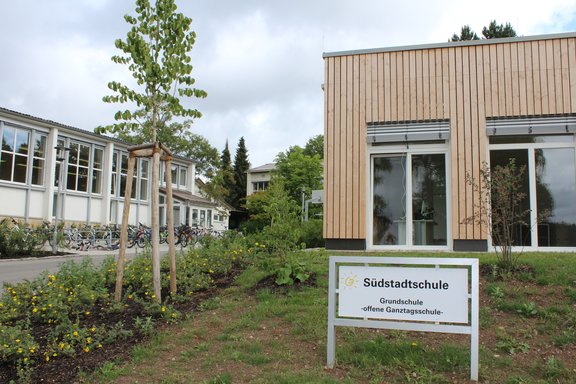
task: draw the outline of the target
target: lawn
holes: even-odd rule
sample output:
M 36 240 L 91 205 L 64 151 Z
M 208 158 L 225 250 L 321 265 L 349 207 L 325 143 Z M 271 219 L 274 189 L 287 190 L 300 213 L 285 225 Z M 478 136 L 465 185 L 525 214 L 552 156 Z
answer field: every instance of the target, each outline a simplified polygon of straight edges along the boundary
M 305 283 L 278 287 L 259 263 L 249 266 L 232 284 L 204 301 L 193 311 L 187 313 L 180 323 L 159 328 L 146 342 L 126 350 L 125 355 L 99 366 L 95 372 L 82 372 L 77 380 L 86 383 L 444 383 L 469 383 L 469 336 L 380 330 L 338 328 L 336 362 L 335 369 L 326 369 L 326 344 L 328 253 L 319 251 L 297 253 L 296 258 L 305 262 L 312 275 Z M 494 271 L 495 256 L 491 254 L 415 254 L 438 257 L 479 257 L 481 261 L 480 306 L 480 356 L 479 383 L 576 383 L 576 255 L 572 253 L 538 253 L 521 255 L 522 267 L 515 277 L 502 281 Z M 394 253 L 393 256 L 416 256 L 412 253 Z

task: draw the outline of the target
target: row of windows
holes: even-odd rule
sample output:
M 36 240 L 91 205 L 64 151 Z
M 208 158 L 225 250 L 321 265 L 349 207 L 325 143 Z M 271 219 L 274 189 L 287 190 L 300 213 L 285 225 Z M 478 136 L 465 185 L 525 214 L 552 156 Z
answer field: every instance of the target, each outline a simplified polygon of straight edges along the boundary
M 2 146 L 0 153 L 0 180 L 9 182 L 42 186 L 45 182 L 44 178 L 46 165 L 47 141 L 47 135 L 37 131 L 6 125 L 1 125 Z M 58 146 L 66 148 L 66 155 L 65 170 L 61 182 L 66 190 L 96 194 L 102 194 L 104 152 L 104 148 L 96 145 L 67 139 L 58 139 Z M 112 162 L 111 194 L 115 197 L 124 197 L 126 183 L 128 163 L 128 153 L 114 150 Z M 149 196 L 150 164 L 149 159 L 136 159 L 131 198 L 147 201 Z M 173 163 L 171 167 L 172 182 L 178 188 L 185 188 L 187 183 L 187 168 Z M 60 183 L 60 171 L 61 163 L 57 161 L 54 184 L 57 188 Z M 161 166 L 163 180 L 164 172 Z

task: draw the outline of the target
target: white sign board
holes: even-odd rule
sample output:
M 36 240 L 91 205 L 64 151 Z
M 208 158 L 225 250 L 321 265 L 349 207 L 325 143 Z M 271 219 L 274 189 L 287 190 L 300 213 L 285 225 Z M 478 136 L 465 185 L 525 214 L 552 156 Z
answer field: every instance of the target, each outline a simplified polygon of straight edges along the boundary
M 339 277 L 339 284 L 338 315 L 342 317 L 439 322 L 468 323 L 469 298 L 468 293 L 468 269 L 460 268 L 436 268 L 341 266 L 338 271 Z
M 329 284 L 327 350 L 327 365 L 330 369 L 335 365 L 336 349 L 336 335 L 335 328 L 339 326 L 465 334 L 470 335 L 470 376 L 473 381 L 478 381 L 479 311 L 479 259 L 455 258 L 392 257 L 330 256 L 329 265 Z

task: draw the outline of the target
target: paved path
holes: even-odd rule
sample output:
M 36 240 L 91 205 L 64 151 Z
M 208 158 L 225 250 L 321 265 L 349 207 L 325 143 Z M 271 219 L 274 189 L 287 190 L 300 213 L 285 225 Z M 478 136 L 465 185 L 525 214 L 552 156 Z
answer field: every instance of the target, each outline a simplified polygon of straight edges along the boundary
M 85 258 L 91 258 L 96 265 L 110 255 L 117 257 L 119 251 L 105 251 L 89 250 L 87 251 L 73 251 L 74 253 L 62 256 L 51 256 L 39 258 L 11 259 L 0 259 L 0 288 L 5 283 L 16 283 L 25 280 L 31 280 L 40 275 L 44 270 L 52 273 L 56 272 L 61 264 L 69 260 L 80 261 Z M 126 258 L 129 259 L 144 251 L 136 247 L 127 249 Z M 165 244 L 160 244 L 160 255 L 162 256 L 168 253 L 168 246 Z M 180 247 L 176 246 L 176 252 L 180 251 Z

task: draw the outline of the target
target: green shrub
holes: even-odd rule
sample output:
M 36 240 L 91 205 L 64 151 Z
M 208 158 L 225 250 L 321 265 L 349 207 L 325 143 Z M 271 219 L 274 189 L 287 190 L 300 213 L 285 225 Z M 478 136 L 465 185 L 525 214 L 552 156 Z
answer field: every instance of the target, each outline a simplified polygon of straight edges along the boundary
M 304 243 L 307 248 L 316 248 L 325 246 L 325 242 L 323 236 L 323 221 L 318 219 L 311 220 L 302 222 L 299 243 Z

